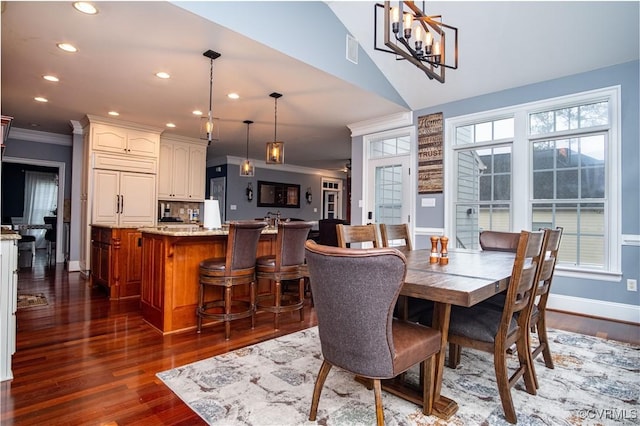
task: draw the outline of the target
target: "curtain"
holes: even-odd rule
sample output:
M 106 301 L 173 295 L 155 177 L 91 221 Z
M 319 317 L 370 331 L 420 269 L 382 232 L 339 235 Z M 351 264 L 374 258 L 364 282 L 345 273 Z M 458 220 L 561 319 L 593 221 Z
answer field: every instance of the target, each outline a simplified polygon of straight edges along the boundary
M 30 224 L 44 224 L 44 217 L 55 215 L 53 212 L 57 207 L 58 178 L 57 174 L 43 172 L 25 171 L 25 195 L 24 200 L 23 223 Z M 26 231 L 31 235 L 36 236 L 36 248 L 46 248 L 46 242 L 44 238 L 45 230 L 32 230 Z

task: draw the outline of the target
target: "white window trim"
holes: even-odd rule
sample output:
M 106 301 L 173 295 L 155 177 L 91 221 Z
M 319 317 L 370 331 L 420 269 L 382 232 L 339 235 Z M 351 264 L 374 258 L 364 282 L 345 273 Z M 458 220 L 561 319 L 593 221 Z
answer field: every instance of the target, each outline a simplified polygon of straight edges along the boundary
M 528 124 L 527 113 L 562 107 L 567 105 L 608 98 L 610 115 L 609 142 L 606 152 L 607 183 L 606 194 L 608 208 L 605 214 L 607 244 L 605 248 L 605 258 L 608 266 L 601 270 L 596 270 L 558 266 L 556 275 L 615 282 L 619 282 L 622 276 L 621 267 L 621 247 L 622 243 L 621 226 L 621 170 L 620 141 L 621 123 L 621 85 L 559 97 L 461 116 L 446 118 L 445 123 L 445 142 L 444 167 L 445 171 L 444 198 L 445 234 L 455 235 L 455 199 L 454 195 L 457 184 L 454 150 L 455 131 L 457 127 L 475 123 L 513 116 L 516 124 L 512 153 L 514 162 L 526 159 L 528 173 L 514 173 L 512 185 L 512 202 L 511 229 L 528 229 L 531 222 L 531 204 L 530 191 L 515 191 L 514 188 L 531 188 L 531 167 L 532 161 L 528 142 L 533 138 L 529 133 L 527 128 L 521 129 Z M 483 144 L 469 144 L 464 147 L 474 145 L 479 147 Z M 535 135 L 536 138 L 549 135 Z

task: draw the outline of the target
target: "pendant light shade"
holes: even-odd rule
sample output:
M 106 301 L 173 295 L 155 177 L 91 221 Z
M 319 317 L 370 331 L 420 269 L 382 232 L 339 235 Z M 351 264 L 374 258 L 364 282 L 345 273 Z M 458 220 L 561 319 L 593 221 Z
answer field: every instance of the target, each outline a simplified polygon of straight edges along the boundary
M 210 59 L 210 70 L 209 93 L 209 107 L 207 117 L 201 117 L 200 132 L 200 138 L 208 141 L 209 146 L 213 140 L 219 140 L 219 120 L 213 117 L 212 105 L 213 91 L 213 76 L 214 60 L 221 56 L 221 54 L 212 50 L 208 50 L 202 54 Z
M 254 167 L 253 163 L 249 159 L 249 131 L 250 125 L 254 122 L 250 120 L 246 120 L 242 121 L 247 125 L 247 130 L 246 153 L 246 159 L 242 164 L 240 168 L 240 176 L 245 177 L 254 177 Z
M 266 164 L 284 164 L 284 142 L 277 140 L 277 102 L 278 98 L 282 97 L 282 94 L 274 92 L 268 95 L 274 99 L 275 106 L 274 113 L 274 140 L 271 142 L 267 142 L 266 147 Z

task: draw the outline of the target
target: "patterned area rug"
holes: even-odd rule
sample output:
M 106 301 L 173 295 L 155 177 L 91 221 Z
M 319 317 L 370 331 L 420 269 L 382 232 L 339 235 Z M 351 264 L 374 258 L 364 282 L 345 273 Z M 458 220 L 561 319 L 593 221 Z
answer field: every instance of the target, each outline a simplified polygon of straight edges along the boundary
M 162 381 L 210 425 L 375 425 L 374 393 L 355 381 L 353 375 L 334 367 L 328 375 L 319 403 L 317 422 L 307 421 L 315 379 L 322 359 L 316 327 L 156 374 Z M 512 390 L 519 425 L 606 425 L 639 424 L 640 364 L 640 348 L 607 340 L 560 331 L 550 330 L 555 369 L 546 369 L 540 358 L 536 363 L 540 388 L 536 397 L 526 393 L 522 379 Z M 443 395 L 458 401 L 460 411 L 447 422 L 432 416 L 424 416 L 418 406 L 383 391 L 383 402 L 386 425 L 506 425 L 495 381 L 491 354 L 463 348 L 461 364 L 454 370 L 444 367 Z
M 19 309 L 31 307 L 36 306 L 48 305 L 48 301 L 42 292 L 38 294 L 18 294 L 17 308 Z

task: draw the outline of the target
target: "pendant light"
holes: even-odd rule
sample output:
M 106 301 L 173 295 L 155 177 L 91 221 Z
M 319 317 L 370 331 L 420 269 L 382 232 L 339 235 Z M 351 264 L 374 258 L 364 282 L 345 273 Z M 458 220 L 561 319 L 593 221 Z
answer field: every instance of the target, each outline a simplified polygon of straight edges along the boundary
M 266 164 L 284 164 L 284 142 L 277 140 L 277 99 L 284 95 L 274 92 L 268 95 L 274 99 L 275 104 L 274 115 L 274 140 L 271 142 L 267 142 L 266 147 Z
M 240 176 L 245 177 L 254 177 L 254 167 L 253 163 L 249 159 L 249 128 L 253 121 L 249 120 L 242 121 L 247 125 L 247 130 L 246 153 L 246 160 L 242 164 L 240 168 Z
M 205 117 L 201 117 L 200 135 L 201 139 L 206 139 L 209 146 L 213 140 L 219 140 L 219 131 L 218 120 L 213 117 L 212 107 L 213 87 L 213 67 L 214 60 L 221 56 L 221 54 L 212 50 L 207 50 L 202 54 L 210 59 L 210 70 L 209 93 L 209 106 L 208 115 Z

